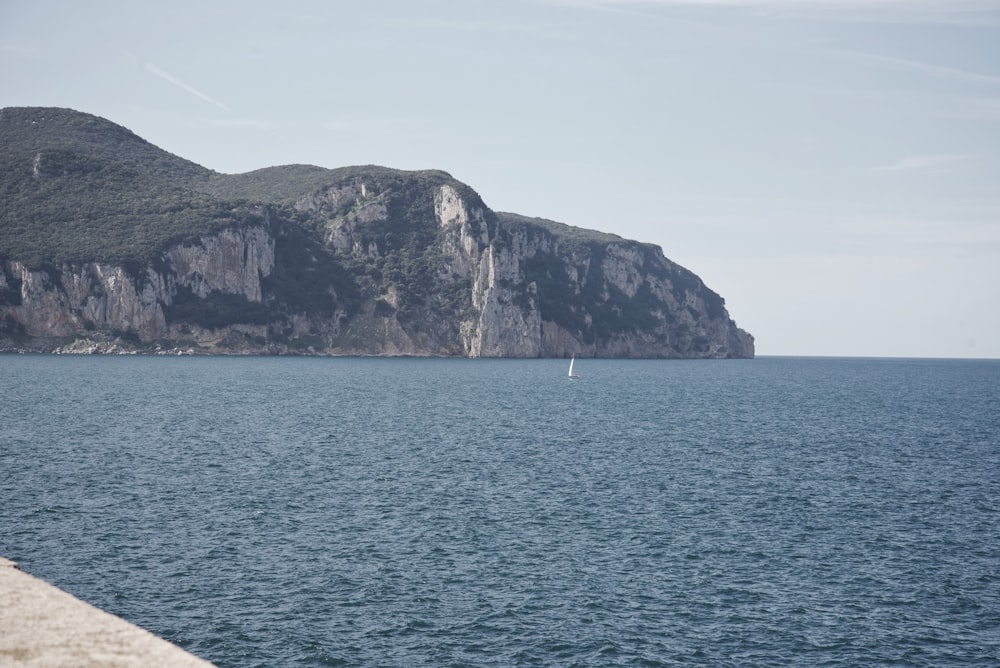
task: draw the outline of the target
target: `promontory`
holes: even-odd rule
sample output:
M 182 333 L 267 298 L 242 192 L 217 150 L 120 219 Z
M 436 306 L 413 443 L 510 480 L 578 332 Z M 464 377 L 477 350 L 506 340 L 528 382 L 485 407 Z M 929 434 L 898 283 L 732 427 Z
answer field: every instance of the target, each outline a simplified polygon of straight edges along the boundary
M 752 358 L 754 338 L 732 322 L 723 299 L 692 272 L 666 258 L 658 246 L 538 218 L 491 210 L 472 188 L 442 171 L 404 171 L 372 165 L 327 169 L 303 164 L 272 167 L 242 174 L 221 174 L 166 152 L 111 121 L 69 109 L 20 107 L 0 109 L 0 351 L 75 352 L 185 352 L 213 354 L 310 354 L 523 357 Z

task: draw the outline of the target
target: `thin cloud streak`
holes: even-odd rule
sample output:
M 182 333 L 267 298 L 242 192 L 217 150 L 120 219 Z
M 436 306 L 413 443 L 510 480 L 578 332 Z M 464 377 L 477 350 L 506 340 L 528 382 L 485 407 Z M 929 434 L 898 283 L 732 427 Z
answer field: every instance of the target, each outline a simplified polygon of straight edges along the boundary
M 143 67 L 149 72 L 159 77 L 185 91 L 195 96 L 228 112 L 232 112 L 230 108 L 224 104 L 207 95 L 187 84 L 161 69 L 147 62 L 143 62 Z
M 122 49 L 118 49 L 119 53 L 127 59 L 137 64 L 141 65 L 144 70 L 191 94 L 200 99 L 231 113 L 231 109 L 224 104 L 207 95 L 163 70 L 148 62 L 143 60 L 129 51 Z
M 591 5 L 615 5 L 676 6 L 680 5 L 693 6 L 726 7 L 768 10 L 782 10 L 795 9 L 825 11 L 838 10 L 849 11 L 864 10 L 877 12 L 887 10 L 903 12 L 935 12 L 944 14 L 959 12 L 981 12 L 1000 11 L 1000 0 L 749 0 L 561 0 L 562 4 Z
M 1000 85 L 1000 77 L 981 73 L 907 59 L 870 53 L 861 51 L 847 50 L 830 50 L 834 53 L 916 71 L 932 75 L 969 82 Z
M 741 10 L 760 16 L 808 16 L 854 22 L 923 23 L 957 24 L 978 27 L 995 24 L 1000 17 L 990 16 L 1000 11 L 1000 0 L 544 0 L 548 3 L 593 10 L 630 11 L 677 7 Z
M 913 156 L 904 157 L 889 165 L 878 167 L 874 170 L 881 172 L 890 172 L 924 170 L 941 166 L 946 164 L 974 159 L 975 156 L 966 154 L 954 154 L 952 155 L 935 155 Z
M 1000 98 L 993 98 L 991 99 L 978 99 L 966 100 L 962 112 L 962 117 L 967 118 L 981 120 L 1000 120 Z
M 32 57 L 42 55 L 42 51 L 36 47 L 19 44 L 5 42 L 0 44 L 0 55 L 16 57 Z
M 533 37 L 562 40 L 575 39 L 571 33 L 564 31 L 555 31 L 547 29 L 528 23 L 503 23 L 492 21 L 472 21 L 453 19 L 429 18 L 421 18 L 406 22 L 412 26 L 418 28 L 436 29 L 457 32 L 507 34 L 521 34 Z
M 144 70 L 168 82 L 184 91 L 229 113 L 233 113 L 230 107 L 193 87 L 165 71 L 125 50 L 120 50 L 121 54 L 142 66 Z M 290 141 L 287 137 L 274 130 L 271 123 L 257 120 L 256 119 L 214 119 L 209 123 L 216 127 L 249 128 L 261 131 L 283 141 Z

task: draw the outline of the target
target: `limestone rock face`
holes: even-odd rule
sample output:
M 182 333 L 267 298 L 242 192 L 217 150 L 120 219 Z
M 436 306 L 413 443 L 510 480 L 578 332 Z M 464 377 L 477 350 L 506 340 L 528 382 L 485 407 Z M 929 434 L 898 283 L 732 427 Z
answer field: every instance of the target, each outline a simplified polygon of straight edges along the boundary
M 443 233 L 442 253 L 448 263 L 446 269 L 456 276 L 469 277 L 474 271 L 478 271 L 481 252 L 490 242 L 489 233 L 482 208 L 473 209 L 471 213 L 455 188 L 449 185 L 443 185 L 435 192 L 434 205 L 435 217 Z
M 130 331 L 145 333 L 148 338 L 156 338 L 166 330 L 162 304 L 168 294 L 165 280 L 153 272 L 147 274 L 141 288 L 137 288 L 135 279 L 127 275 L 122 267 L 90 263 L 79 266 L 63 265 L 58 272 L 28 269 L 21 263 L 13 261 L 3 264 L 4 283 L 20 285 L 17 303 L 0 306 L 2 317 L 19 325 L 19 329 L 30 336 L 49 337 L 68 336 L 101 327 L 122 332 Z
M 473 283 L 472 304 L 479 315 L 467 332 L 464 342 L 466 354 L 471 357 L 542 357 L 541 332 L 541 317 L 535 297 L 537 289 L 533 283 L 525 287 L 518 259 L 509 248 L 490 247 L 481 258 L 478 272 Z
M 213 291 L 242 295 L 250 301 L 260 302 L 262 298 L 261 280 L 272 272 L 274 265 L 274 240 L 263 226 L 237 229 L 228 229 L 209 237 L 205 237 L 190 245 L 186 244 L 172 247 L 166 252 L 166 259 L 178 284 L 190 287 L 194 293 L 203 298 Z
M 259 303 L 262 298 L 262 280 L 274 267 L 274 240 L 263 225 L 227 230 L 191 243 L 171 247 L 163 255 L 163 268 L 158 270 L 151 265 L 143 268 L 138 275 L 132 275 L 123 267 L 99 263 L 65 264 L 58 269 L 29 269 L 17 260 L 0 263 L 0 293 L 7 296 L 0 301 L 0 324 L 6 323 L 6 330 L 33 337 L 48 339 L 63 337 L 86 337 L 93 332 L 109 332 L 148 342 L 171 337 L 177 333 L 168 326 L 164 311 L 173 303 L 179 287 L 186 287 L 202 299 L 213 292 L 234 294 Z

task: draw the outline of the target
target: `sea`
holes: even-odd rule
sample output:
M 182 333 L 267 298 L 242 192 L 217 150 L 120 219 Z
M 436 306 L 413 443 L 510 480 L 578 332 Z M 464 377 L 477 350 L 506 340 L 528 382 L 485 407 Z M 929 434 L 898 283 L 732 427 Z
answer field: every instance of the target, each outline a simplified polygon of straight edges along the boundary
M 385 358 L 77 356 L 4 355 L 0 365 L 0 556 L 19 562 L 22 569 L 223 667 L 276 666 L 996 666 L 1000 664 L 1000 360 L 764 358 L 722 361 L 576 360 L 576 380 L 567 378 L 568 361 Z

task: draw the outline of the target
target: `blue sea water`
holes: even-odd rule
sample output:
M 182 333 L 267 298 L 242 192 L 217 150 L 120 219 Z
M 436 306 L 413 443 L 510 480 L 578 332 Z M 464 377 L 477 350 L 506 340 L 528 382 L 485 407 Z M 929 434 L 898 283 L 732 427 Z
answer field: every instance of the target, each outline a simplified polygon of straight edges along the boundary
M 1000 361 L 767 358 L 736 361 L 577 361 L 578 380 L 568 380 L 563 360 L 0 356 L 0 555 L 20 562 L 23 569 L 222 666 L 794 666 L 995 666 L 1000 664 Z

